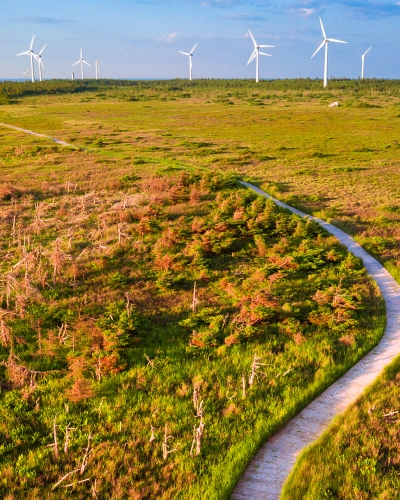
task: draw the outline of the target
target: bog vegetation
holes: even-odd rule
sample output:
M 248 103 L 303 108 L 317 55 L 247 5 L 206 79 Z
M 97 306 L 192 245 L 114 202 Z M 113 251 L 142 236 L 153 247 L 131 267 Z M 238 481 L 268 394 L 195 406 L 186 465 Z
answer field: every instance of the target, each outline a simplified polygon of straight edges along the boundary
M 286 202 L 330 221 L 356 237 L 361 244 L 380 259 L 394 276 L 399 276 L 399 230 L 400 210 L 397 187 L 400 181 L 398 164 L 400 116 L 400 82 L 393 80 L 330 80 L 328 89 L 322 89 L 321 80 L 297 79 L 256 82 L 240 80 L 200 80 L 134 81 L 92 80 L 76 81 L 56 80 L 32 83 L 0 82 L 0 121 L 55 136 L 103 156 L 103 163 L 130 173 L 132 163 L 140 170 L 156 167 L 193 168 L 218 168 L 244 176 L 262 185 L 267 191 Z M 337 100 L 341 106 L 337 109 L 330 109 L 327 104 Z M 3 152 L 8 155 L 7 145 L 10 139 L 3 138 Z M 75 181 L 84 174 L 74 172 L 70 179 Z M 90 171 L 102 175 L 101 169 L 90 166 Z
M 230 175 L 184 174 L 150 177 L 119 194 L 102 192 L 82 193 L 68 186 L 58 186 L 58 196 L 45 196 L 17 190 L 3 191 L 3 209 L 7 211 L 2 227 L 1 337 L 2 349 L 2 494 L 13 493 L 30 498 L 43 488 L 62 498 L 69 483 L 82 498 L 90 491 L 99 497 L 125 498 L 175 497 L 190 484 L 198 491 L 209 485 L 211 475 L 221 473 L 244 443 L 270 432 L 376 342 L 379 329 L 374 329 L 379 298 L 359 262 L 314 223 L 280 211 L 272 203 L 236 187 Z
M 194 86 L 181 82 L 112 85 L 63 96 L 25 96 L 32 86 L 23 83 L 0 110 L 1 121 L 67 140 L 75 147 L 63 149 L 44 140 L 1 128 L 0 298 L 1 392 L 0 494 L 12 498 L 89 498 L 227 498 L 241 471 L 260 443 L 379 341 L 383 325 L 383 303 L 359 262 L 313 222 L 285 212 L 235 184 L 238 174 L 266 183 L 274 193 L 301 203 L 294 191 L 302 189 L 308 210 L 331 210 L 326 198 L 313 198 L 313 189 L 328 179 L 320 173 L 328 160 L 340 165 L 341 159 L 324 154 L 308 156 L 307 167 L 319 173 L 292 174 L 290 189 L 274 180 L 276 175 L 288 176 L 289 167 L 307 160 L 292 152 L 306 112 L 298 109 L 307 96 L 291 83 L 292 108 L 281 110 L 290 100 L 284 87 L 254 92 L 251 82 L 206 82 Z M 369 234 L 361 235 L 364 219 L 351 218 L 345 198 L 335 214 L 344 223 L 352 220 L 359 237 L 387 239 L 397 220 L 396 201 L 390 190 L 385 193 L 393 222 L 379 235 L 374 232 L 381 222 L 368 226 Z M 330 97 L 316 92 L 311 110 L 316 121 L 326 119 L 319 106 Z M 377 112 L 380 121 L 393 108 L 353 109 L 349 103 L 348 115 Z M 269 140 L 264 125 L 279 120 L 280 133 Z M 396 266 L 396 248 L 385 246 L 380 255 Z M 394 170 L 395 154 L 390 147 L 384 151 Z M 343 181 L 363 170 L 340 171 Z M 369 82 L 366 93 L 377 87 L 391 82 Z M 334 187 L 335 196 L 343 195 L 343 185 Z M 239 87 L 236 95 L 231 95 L 230 85 Z

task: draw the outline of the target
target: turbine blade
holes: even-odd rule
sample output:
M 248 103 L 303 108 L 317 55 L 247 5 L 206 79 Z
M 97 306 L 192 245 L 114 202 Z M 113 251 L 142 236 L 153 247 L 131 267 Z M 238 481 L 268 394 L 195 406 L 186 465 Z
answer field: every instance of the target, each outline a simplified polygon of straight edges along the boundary
M 90 64 L 86 62 L 86 61 L 82 59 L 82 62 L 87 65 L 90 66 Z
M 325 41 L 339 43 L 347 44 L 347 42 L 335 39 L 330 39 L 332 38 L 328 39 Z
M 326 42 L 326 40 L 324 40 L 318 48 L 311 57 L 312 58 L 318 53 L 321 48 L 323 48 Z
M 39 53 L 39 57 L 41 55 L 45 48 L 47 44 L 45 44 Z
M 179 53 L 189 56 L 190 56 L 190 54 L 185 52 L 179 51 Z
M 248 66 L 256 56 L 257 54 L 257 49 L 254 49 L 254 50 L 249 59 L 247 63 Z
M 32 51 L 33 44 L 35 35 L 33 35 L 32 40 L 30 46 L 30 51 Z
M 197 42 L 190 52 L 191 55 L 197 46 L 198 44 L 198 43 Z
M 250 35 L 253 41 L 254 47 L 257 48 L 257 44 L 250 30 L 249 31 Z
M 265 53 L 261 52 L 259 52 L 260 55 L 269 56 L 273 57 L 271 56 L 273 55 Z
M 71 66 L 74 66 L 80 63 L 81 61 L 80 60 L 78 61 Z
M 260 45 L 257 47 L 262 48 L 271 48 L 276 46 L 270 45 Z
M 372 46 L 363 54 L 363 57 L 365 57 L 367 53 L 371 50 Z
M 80 59 L 82 59 L 82 48 L 80 48 Z
M 30 55 L 30 51 L 28 51 L 21 53 L 17 54 L 17 56 L 24 55 Z
M 326 35 L 322 21 L 321 17 L 319 17 L 321 27 L 324 38 L 326 41 L 327 36 L 326 38 Z

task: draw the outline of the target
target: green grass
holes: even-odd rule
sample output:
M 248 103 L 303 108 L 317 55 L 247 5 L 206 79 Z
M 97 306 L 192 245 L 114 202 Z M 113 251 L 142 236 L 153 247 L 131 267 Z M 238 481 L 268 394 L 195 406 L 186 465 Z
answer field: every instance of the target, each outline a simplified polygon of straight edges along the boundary
M 364 395 L 333 423 L 329 429 L 314 443 L 302 453 L 284 488 L 281 500 L 336 499 L 393 499 L 398 498 L 400 487 L 400 470 L 398 457 L 400 393 L 399 389 L 400 373 L 400 359 L 396 359 L 384 372 L 374 384 L 365 391 Z
M 0 121 L 64 139 L 83 149 L 62 148 L 48 141 L 0 128 L 0 200 L 2 318 L 12 333 L 12 345 L 21 365 L 50 374 L 38 375 L 35 389 L 15 386 L 12 373 L 1 366 L 2 454 L 0 492 L 18 497 L 87 498 L 93 483 L 99 498 L 226 498 L 260 444 L 378 342 L 384 327 L 384 309 L 378 293 L 356 259 L 352 259 L 337 242 L 315 226 L 284 213 L 233 184 L 237 175 L 258 182 L 281 199 L 342 224 L 397 270 L 397 177 L 396 123 L 388 121 L 398 106 L 397 85 L 390 82 L 335 82 L 329 92 L 318 90 L 318 82 L 209 82 L 178 82 L 175 91 L 158 82 L 142 83 L 128 88 L 88 82 L 86 90 L 59 85 L 56 95 L 46 95 L 46 87 L 16 86 L 14 102 L 0 106 Z M 194 426 L 199 424 L 192 400 L 195 387 L 204 403 L 204 432 L 200 456 L 189 456 Z M 94 437 L 87 470 L 51 492 L 58 479 L 81 465 L 89 433 Z M 265 365 L 258 381 L 249 389 L 248 381 L 255 353 Z M 59 459 L 47 445 L 51 443 L 54 417 L 60 442 Z M 166 425 L 174 452 L 163 459 L 161 446 Z M 381 108 L 353 107 L 356 92 Z M 67 423 L 74 427 L 68 453 L 62 453 Z M 199 302 L 197 314 L 190 311 L 195 281 Z M 339 99 L 348 104 L 332 112 L 326 102 Z M 4 341 L 1 360 L 9 360 L 10 341 Z M 339 293 L 343 311 L 335 307 L 334 294 Z M 375 175 L 377 194 L 370 197 Z M 245 398 L 242 393 L 243 375 L 247 385 Z M 386 89 L 392 89 L 391 102 L 387 102 Z M 23 94 L 43 91 L 43 96 Z
M 80 467 L 89 434 L 93 437 L 87 471 L 72 477 L 72 487 L 53 490 L 52 498 L 66 498 L 72 492 L 78 498 L 85 498 L 94 484 L 99 498 L 152 497 L 227 498 L 241 471 L 262 440 L 302 408 L 377 342 L 382 332 L 383 304 L 360 264 L 316 224 L 285 213 L 249 191 L 237 188 L 232 176 L 202 173 L 169 173 L 125 181 L 125 191 L 78 193 L 52 181 L 51 190 L 3 192 L 3 210 L 10 215 L 2 225 L 2 345 L 2 395 L 0 402 L 2 445 L 0 492 L 21 499 L 49 493 L 60 478 Z M 192 403 L 195 390 L 204 404 L 204 432 L 199 456 L 190 456 L 194 426 L 200 422 Z M 175 451 L 163 459 L 162 448 L 164 430 L 173 437 L 169 442 Z M 263 364 L 250 387 L 251 367 L 256 355 Z M 50 447 L 54 422 L 60 443 L 58 457 Z M 62 451 L 68 425 L 74 428 L 67 453 Z M 190 311 L 194 281 L 197 285 L 197 311 Z M 27 370 L 39 372 L 33 385 Z
M 321 89 L 319 80 L 286 80 L 256 84 L 249 81 L 145 82 L 107 82 L 85 82 L 84 88 L 76 83 L 76 92 L 69 94 L 18 97 L 18 104 L 0 106 L 0 120 L 56 136 L 116 161 L 119 167 L 127 168 L 130 162 L 138 169 L 137 161 L 144 157 L 151 160 L 150 167 L 171 161 L 188 168 L 227 169 L 259 183 L 279 198 L 320 216 L 325 216 L 369 244 L 376 236 L 395 239 L 396 244 L 377 251 L 381 260 L 397 268 L 399 260 L 399 207 L 397 187 L 399 182 L 398 153 L 400 95 L 397 81 L 332 81 L 328 90 Z M 54 82 L 64 92 L 75 89 L 70 82 Z M 16 87 L 19 93 L 34 91 L 30 82 Z M 337 99 L 341 105 L 338 109 L 329 109 L 326 104 Z M 378 107 L 356 107 L 361 101 Z M 263 102 L 265 106 L 249 106 L 254 100 Z M 85 90 L 85 102 L 81 102 L 81 90 Z M 44 117 L 41 106 L 45 106 L 49 111 Z M 46 84 L 41 91 L 38 85 L 35 92 L 46 92 Z M 235 103 L 227 106 L 224 99 Z M 137 100 L 129 100 L 133 94 Z

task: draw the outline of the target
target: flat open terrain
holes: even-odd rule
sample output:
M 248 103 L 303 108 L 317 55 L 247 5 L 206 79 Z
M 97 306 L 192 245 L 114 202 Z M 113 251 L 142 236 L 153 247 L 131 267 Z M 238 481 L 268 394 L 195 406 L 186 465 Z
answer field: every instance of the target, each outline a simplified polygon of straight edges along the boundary
M 246 463 L 262 441 L 379 341 L 383 325 L 382 300 L 357 260 L 314 224 L 298 220 L 235 185 L 235 175 L 257 181 L 277 196 L 343 225 L 397 270 L 399 205 L 397 191 L 397 86 L 390 93 L 383 82 L 366 82 L 361 92 L 349 83 L 339 84 L 335 93 L 318 92 L 314 82 L 299 82 L 310 89 L 260 86 L 247 82 L 137 83 L 132 87 L 101 86 L 93 90 L 52 95 L 10 96 L 0 108 L 0 121 L 70 142 L 75 148 L 64 148 L 48 140 L 0 127 L 1 270 L 1 396 L 2 434 L 0 491 L 11 498 L 67 497 L 130 498 L 227 498 Z M 340 109 L 328 109 L 329 100 L 344 102 Z
M 319 81 L 294 81 L 263 82 L 258 86 L 251 82 L 192 82 L 138 83 L 132 88 L 118 88 L 69 95 L 24 97 L 15 105 L 0 107 L 0 121 L 28 128 L 63 139 L 102 155 L 104 164 L 122 171 L 156 168 L 174 167 L 215 168 L 240 174 L 258 182 L 270 193 L 287 202 L 339 225 L 357 238 L 368 250 L 390 262 L 389 266 L 394 275 L 400 258 L 398 247 L 400 211 L 399 191 L 400 113 L 400 96 L 398 83 L 389 81 L 331 82 L 328 91 L 321 90 Z M 101 183 L 102 179 L 98 158 L 90 161 L 87 154 L 88 171 L 79 175 L 74 170 L 75 181 L 86 175 L 94 182 L 93 173 Z M 3 169 L 5 179 L 14 177 L 14 170 Z M 327 108 L 334 99 L 339 101 L 340 108 Z

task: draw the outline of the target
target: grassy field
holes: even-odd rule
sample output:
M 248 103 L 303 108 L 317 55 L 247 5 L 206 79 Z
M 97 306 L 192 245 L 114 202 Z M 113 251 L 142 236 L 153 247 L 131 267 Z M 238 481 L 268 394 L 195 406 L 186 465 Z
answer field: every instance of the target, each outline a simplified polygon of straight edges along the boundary
M 400 484 L 399 443 L 400 438 L 399 421 L 400 395 L 400 358 L 386 369 L 384 373 L 346 413 L 338 418 L 328 431 L 300 457 L 283 491 L 282 500 L 335 499 L 364 500 L 375 499 L 390 500 L 399 498 Z
M 399 172 L 400 87 L 396 81 L 331 81 L 329 90 L 322 90 L 319 81 L 298 80 L 255 83 L 242 81 L 158 82 L 135 82 L 133 87 L 100 88 L 82 93 L 55 96 L 41 95 L 19 98 L 18 103 L 0 107 L 0 121 L 17 125 L 54 135 L 101 154 L 105 164 L 122 169 L 144 170 L 146 165 L 158 168 L 214 168 L 239 174 L 259 183 L 270 193 L 287 202 L 335 223 L 357 238 L 365 248 L 381 258 L 393 275 L 398 276 L 400 203 L 398 194 Z M 337 99 L 341 107 L 332 109 L 327 104 Z M 89 169 L 101 177 L 101 168 Z
M 235 185 L 236 176 L 256 181 L 274 195 L 342 225 L 397 270 L 398 195 L 396 189 L 396 126 L 397 86 L 387 95 L 387 82 L 367 82 L 358 91 L 352 82 L 338 82 L 335 93 L 319 91 L 316 82 L 270 83 L 208 82 L 141 83 L 134 86 L 66 89 L 56 95 L 11 93 L 0 108 L 0 122 L 28 128 L 72 143 L 71 149 L 0 127 L 1 358 L 0 493 L 8 498 L 87 498 L 90 494 L 95 498 L 227 498 L 241 471 L 262 441 L 356 361 L 379 340 L 384 324 L 382 300 L 357 260 L 314 224 L 302 221 Z M 344 103 L 340 109 L 327 109 L 331 99 Z M 33 93 L 31 84 L 20 88 Z M 376 194 L 370 191 L 375 178 Z

